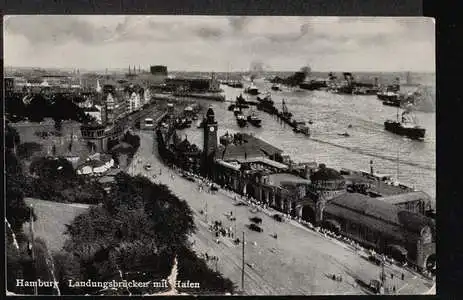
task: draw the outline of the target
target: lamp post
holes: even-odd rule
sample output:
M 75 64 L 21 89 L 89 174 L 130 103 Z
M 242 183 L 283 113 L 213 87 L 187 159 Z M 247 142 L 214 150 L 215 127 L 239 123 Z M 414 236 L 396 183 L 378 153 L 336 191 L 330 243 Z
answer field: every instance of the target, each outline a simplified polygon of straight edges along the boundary
M 30 234 L 31 238 L 30 247 L 32 261 L 32 265 L 33 269 L 34 277 L 36 277 L 36 268 L 35 257 L 34 240 L 33 221 L 33 204 L 31 204 L 30 207 Z M 34 295 L 37 296 L 38 294 L 38 288 L 36 284 L 34 287 Z

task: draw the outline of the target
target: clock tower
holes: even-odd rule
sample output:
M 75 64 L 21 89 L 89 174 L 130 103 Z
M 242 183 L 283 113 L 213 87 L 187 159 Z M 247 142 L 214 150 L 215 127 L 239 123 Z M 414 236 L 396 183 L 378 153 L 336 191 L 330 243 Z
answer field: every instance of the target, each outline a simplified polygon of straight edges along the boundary
M 206 116 L 203 121 L 204 135 L 203 153 L 202 168 L 203 172 L 203 176 L 208 178 L 213 179 L 214 171 L 214 159 L 217 148 L 217 130 L 218 126 L 215 117 L 214 113 L 211 107 L 207 111 Z

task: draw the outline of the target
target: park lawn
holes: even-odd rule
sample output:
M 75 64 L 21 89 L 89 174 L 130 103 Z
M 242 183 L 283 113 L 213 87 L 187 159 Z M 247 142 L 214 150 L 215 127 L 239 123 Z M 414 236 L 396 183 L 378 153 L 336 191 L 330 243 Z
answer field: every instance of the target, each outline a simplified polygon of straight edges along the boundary
M 47 248 L 51 251 L 58 251 L 62 248 L 67 237 L 64 233 L 66 229 L 65 224 L 70 224 L 76 216 L 84 212 L 88 209 L 89 205 L 83 204 L 68 204 L 48 201 L 32 198 L 24 198 L 27 205 L 33 205 L 37 220 L 33 223 L 35 237 L 43 239 L 47 243 Z M 30 228 L 28 222 L 24 224 L 24 232 L 29 236 Z

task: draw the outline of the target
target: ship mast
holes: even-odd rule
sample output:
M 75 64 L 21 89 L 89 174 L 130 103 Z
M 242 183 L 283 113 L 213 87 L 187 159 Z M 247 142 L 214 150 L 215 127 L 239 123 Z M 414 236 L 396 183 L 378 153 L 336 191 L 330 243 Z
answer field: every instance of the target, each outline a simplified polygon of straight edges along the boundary
M 399 141 L 397 149 L 397 168 L 396 173 L 397 171 L 396 178 L 397 178 L 396 180 L 398 184 L 399 182 L 399 169 L 400 163 L 399 159 L 400 149 L 400 141 Z

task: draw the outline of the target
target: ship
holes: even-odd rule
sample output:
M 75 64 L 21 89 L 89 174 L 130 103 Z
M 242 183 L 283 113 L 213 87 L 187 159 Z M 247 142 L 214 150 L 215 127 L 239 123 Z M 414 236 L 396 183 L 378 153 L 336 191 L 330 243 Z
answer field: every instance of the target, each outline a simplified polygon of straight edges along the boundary
M 301 133 L 307 136 L 310 136 L 310 130 L 309 126 L 307 126 L 305 122 L 301 121 L 294 121 L 293 124 L 294 126 L 293 131 L 296 133 Z
M 277 114 L 278 112 L 278 110 L 274 107 L 274 103 L 269 94 L 262 98 L 258 96 L 257 99 L 259 102 L 257 105 L 257 109 L 263 111 L 264 111 L 270 114 Z
M 327 88 L 327 84 L 325 80 L 321 79 L 316 79 L 301 83 L 299 86 L 301 89 L 312 90 L 317 90 Z
M 274 103 L 272 99 L 271 100 L 271 95 L 268 93 L 263 96 L 264 97 L 257 96 L 257 100 L 261 103 L 267 104 L 270 105 L 272 105 L 273 107 Z
M 415 118 L 411 115 L 411 110 L 409 109 L 404 110 L 401 115 L 401 120 L 399 120 L 399 109 L 398 107 L 397 116 L 397 120 L 386 120 L 384 123 L 385 130 L 400 135 L 408 137 L 412 139 L 419 140 L 423 140 L 425 136 L 426 130 L 422 127 L 416 124 Z
M 239 127 L 245 127 L 247 125 L 247 121 L 245 116 L 243 115 L 241 111 L 236 115 L 236 119 Z
M 241 93 L 240 96 L 236 97 L 236 102 L 235 107 L 242 108 L 249 108 L 249 105 L 248 105 L 246 100 L 242 95 Z
M 235 88 L 243 88 L 243 85 L 241 81 L 230 81 L 229 83 L 228 81 L 228 86 Z
M 281 89 L 279 85 L 277 84 L 273 84 L 271 88 L 272 90 L 276 91 L 280 91 Z
M 245 93 L 247 93 L 251 95 L 257 95 L 259 94 L 259 90 L 258 89 L 254 84 L 255 83 L 251 83 L 251 85 L 245 89 Z
M 247 121 L 250 123 L 254 126 L 257 127 L 261 127 L 261 123 L 262 121 L 253 111 L 249 116 L 248 114 Z
M 399 93 L 394 91 L 387 90 L 385 91 L 381 91 L 377 93 L 377 98 L 380 100 L 386 101 L 390 101 L 392 102 L 397 101 L 399 97 Z

